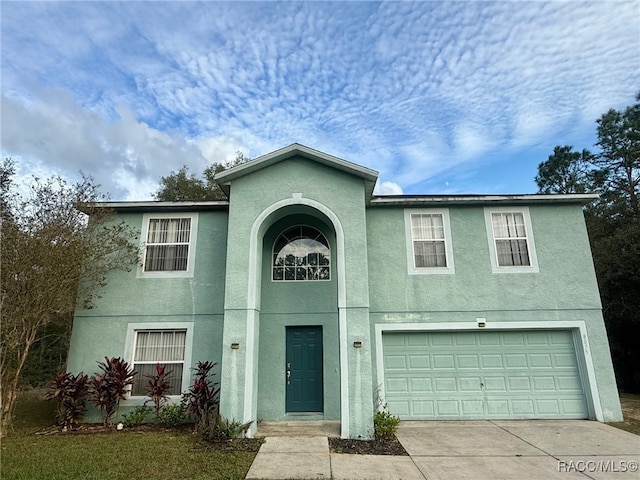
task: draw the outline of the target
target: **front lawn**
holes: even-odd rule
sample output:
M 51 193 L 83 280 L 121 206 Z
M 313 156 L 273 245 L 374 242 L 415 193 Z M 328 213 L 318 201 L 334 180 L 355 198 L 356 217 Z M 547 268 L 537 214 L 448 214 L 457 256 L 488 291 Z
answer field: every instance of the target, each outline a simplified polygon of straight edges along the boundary
M 624 421 L 620 422 L 609 423 L 611 426 L 640 435 L 640 395 L 634 394 L 629 394 L 621 393 L 620 397 Z
M 186 430 L 113 431 L 105 433 L 36 435 L 35 433 L 51 424 L 53 417 L 53 403 L 23 395 L 16 408 L 15 431 L 2 440 L 2 457 L 1 476 L 3 480 L 16 479 L 32 480 L 79 479 L 244 479 L 257 452 L 237 451 L 220 451 L 200 445 L 198 437 Z

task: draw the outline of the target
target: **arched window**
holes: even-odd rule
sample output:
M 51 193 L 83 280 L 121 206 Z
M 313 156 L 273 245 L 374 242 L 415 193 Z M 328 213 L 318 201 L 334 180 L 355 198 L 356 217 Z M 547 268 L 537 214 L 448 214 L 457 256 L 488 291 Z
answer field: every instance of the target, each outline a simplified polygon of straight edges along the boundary
M 299 225 L 288 229 L 278 236 L 274 244 L 273 253 L 273 263 L 272 280 L 277 281 L 307 281 L 330 280 L 330 253 L 329 244 L 325 236 L 313 227 Z

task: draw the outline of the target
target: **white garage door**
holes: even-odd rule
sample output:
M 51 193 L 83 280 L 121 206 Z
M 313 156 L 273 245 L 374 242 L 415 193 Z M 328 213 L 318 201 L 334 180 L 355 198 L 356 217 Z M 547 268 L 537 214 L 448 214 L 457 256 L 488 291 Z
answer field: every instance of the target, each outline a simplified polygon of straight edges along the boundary
M 385 398 L 390 412 L 406 420 L 439 419 L 535 418 L 588 418 L 588 409 L 580 375 L 571 331 L 483 331 L 479 332 L 439 332 L 383 333 Z

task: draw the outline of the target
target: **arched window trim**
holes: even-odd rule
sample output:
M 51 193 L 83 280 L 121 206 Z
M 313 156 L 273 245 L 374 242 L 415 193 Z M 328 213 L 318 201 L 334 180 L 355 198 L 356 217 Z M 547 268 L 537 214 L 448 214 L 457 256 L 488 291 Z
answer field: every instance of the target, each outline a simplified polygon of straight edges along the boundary
M 327 238 L 320 230 L 313 226 L 306 224 L 298 224 L 286 228 L 275 238 L 271 251 L 271 280 L 274 282 L 304 282 L 327 281 L 331 281 L 331 247 Z M 328 253 L 327 257 L 328 263 L 321 265 L 319 259 L 317 264 L 311 265 L 282 265 L 276 265 L 276 261 L 281 251 L 293 242 L 302 239 L 309 239 L 322 244 L 327 249 Z M 303 229 L 307 229 L 314 232 L 315 236 L 291 235 L 284 238 L 288 241 L 276 251 L 276 249 L 281 242 L 281 238 L 297 228 L 301 234 Z M 309 272 L 315 269 L 317 277 L 324 277 L 322 278 L 309 278 Z M 298 274 L 302 272 L 296 269 L 303 269 L 306 271 L 305 278 L 298 278 Z M 287 268 L 294 269 L 293 279 L 287 274 Z M 281 269 L 281 275 L 276 275 L 276 269 Z M 314 252 L 308 252 L 307 259 L 309 255 Z

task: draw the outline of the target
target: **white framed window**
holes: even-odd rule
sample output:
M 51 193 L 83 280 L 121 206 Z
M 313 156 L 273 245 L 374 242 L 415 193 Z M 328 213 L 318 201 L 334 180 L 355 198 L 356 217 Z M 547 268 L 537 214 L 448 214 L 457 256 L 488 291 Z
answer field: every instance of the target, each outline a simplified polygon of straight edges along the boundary
M 304 225 L 297 225 L 286 230 L 277 237 L 274 243 L 272 257 L 272 281 L 326 281 L 331 279 L 331 259 L 329 242 L 325 236 L 315 228 Z
M 407 242 L 407 258 L 408 270 L 410 274 L 451 274 L 455 273 L 449 215 L 448 209 L 405 209 L 405 230 Z
M 530 216 L 529 207 L 502 207 L 500 208 L 485 208 L 485 222 L 493 273 L 535 273 L 539 271 Z
M 142 265 L 138 272 L 138 277 L 193 277 L 195 247 L 197 236 L 198 213 L 177 213 L 175 214 L 143 214 L 142 236 L 141 236 L 143 252 Z
M 146 388 L 149 379 L 145 376 L 154 374 L 156 364 L 164 365 L 170 373 L 169 380 L 171 386 L 169 396 L 179 398 L 182 393 L 188 389 L 190 379 L 191 353 L 193 334 L 193 322 L 155 322 L 151 323 L 129 323 L 125 351 L 125 357 L 129 363 L 137 372 L 130 393 L 129 399 L 134 400 L 141 397 L 146 397 Z

